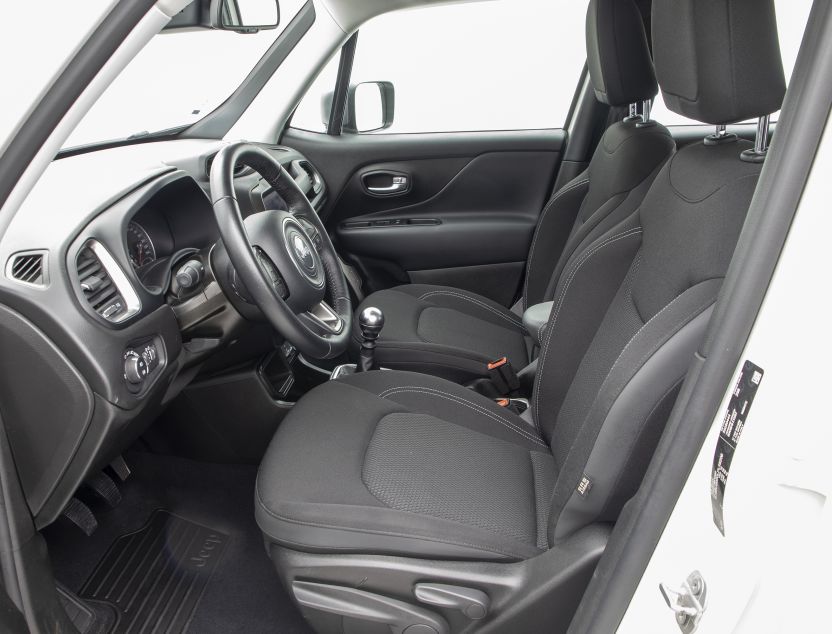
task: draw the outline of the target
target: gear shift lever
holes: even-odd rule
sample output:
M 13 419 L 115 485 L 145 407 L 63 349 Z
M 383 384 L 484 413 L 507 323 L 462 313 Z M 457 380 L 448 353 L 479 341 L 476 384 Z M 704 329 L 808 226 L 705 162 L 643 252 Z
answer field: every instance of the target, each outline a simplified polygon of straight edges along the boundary
M 373 307 L 367 307 L 359 314 L 359 324 L 362 334 L 362 340 L 359 358 L 356 367 L 356 372 L 363 372 L 378 369 L 375 359 L 374 354 L 377 339 L 384 325 L 384 315 L 380 309 Z

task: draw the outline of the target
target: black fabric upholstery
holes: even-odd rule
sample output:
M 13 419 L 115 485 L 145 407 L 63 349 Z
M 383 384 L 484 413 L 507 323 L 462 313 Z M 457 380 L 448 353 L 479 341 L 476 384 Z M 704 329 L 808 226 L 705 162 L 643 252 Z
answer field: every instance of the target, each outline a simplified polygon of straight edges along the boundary
M 780 53 L 773 0 L 654 0 L 652 12 L 652 34 L 656 71 L 664 100 L 670 110 L 699 121 L 712 124 L 727 124 L 765 115 L 780 109 L 786 86 Z
M 548 512 L 554 481 L 554 466 L 547 446 L 523 420 L 488 399 L 456 385 L 421 374 L 379 371 L 355 375 L 319 387 L 314 398 L 303 398 L 281 426 L 259 471 L 256 498 L 257 521 L 270 540 L 296 549 L 320 551 L 409 554 L 417 556 L 460 559 L 499 560 L 528 558 L 548 546 L 547 532 Z
M 587 64 L 596 97 L 600 102 L 613 106 L 621 106 L 654 98 L 658 91 L 655 73 L 640 11 L 632 0 L 590 0 L 587 14 L 586 27 Z
M 377 343 L 376 358 L 380 365 L 389 369 L 420 370 L 455 381 L 462 382 L 484 374 L 487 363 L 505 356 L 519 369 L 528 363 L 532 343 L 523 326 L 521 317 L 489 299 L 473 293 L 450 287 L 410 284 L 374 293 L 365 299 L 359 307 L 359 312 L 368 306 L 376 306 L 385 313 L 385 326 Z M 360 331 L 357 324 L 354 328 L 355 346 L 360 340 Z
M 510 560 L 530 557 L 584 525 L 599 521 L 613 521 L 640 482 L 690 360 L 701 341 L 752 198 L 761 165 L 741 161 L 739 155 L 750 143 L 737 141 L 720 145 L 690 145 L 679 152 L 660 171 L 640 209 L 569 260 L 557 290 L 543 344 L 533 397 L 531 424 L 469 389 L 423 374 L 388 371 L 361 373 L 317 388 L 298 403 L 282 424 L 261 466 L 257 490 L 257 519 L 269 540 L 300 550 L 376 553 L 455 559 Z
M 706 321 L 695 320 L 714 303 L 741 229 L 761 167 L 741 161 L 738 155 L 751 144 L 738 141 L 717 146 L 693 145 L 680 150 L 659 173 L 636 216 L 641 228 L 617 233 L 619 241 L 595 248 L 593 256 L 569 266 L 572 289 L 561 286 L 543 342 L 532 407 L 539 431 L 550 442 L 559 474 L 549 539 L 559 538 L 588 521 L 614 518 L 648 463 L 643 455 L 640 470 L 621 448 L 643 434 L 651 410 L 660 406 L 662 398 L 684 375 L 687 363 L 703 335 Z M 589 291 L 600 297 L 588 312 L 567 303 L 573 295 L 576 301 Z M 629 248 L 633 261 L 620 287 L 609 280 L 620 268 Z M 625 388 L 639 395 L 620 417 L 612 414 L 613 407 L 622 407 Z M 592 481 L 592 493 L 585 497 L 575 492 L 584 475 Z M 616 286 L 608 309 L 597 311 Z M 653 451 L 650 442 L 639 445 L 647 457 Z M 686 328 L 685 333 L 670 348 L 670 338 Z M 586 472 L 591 455 L 595 455 L 593 473 Z M 636 223 L 633 218 L 617 230 Z
M 565 200 L 556 194 L 541 214 L 529 254 L 523 300 L 524 307 L 553 299 L 556 285 L 568 260 L 608 230 L 628 217 L 637 209 L 658 171 L 675 150 L 675 144 L 667 128 L 657 123 L 648 127 L 639 127 L 637 121 L 621 121 L 610 126 L 601 138 L 583 178 L 586 192 L 575 208 L 574 193 L 567 190 L 569 184 L 560 191 L 567 191 Z M 559 216 L 566 216 L 570 223 L 566 234 L 561 233 L 563 222 Z

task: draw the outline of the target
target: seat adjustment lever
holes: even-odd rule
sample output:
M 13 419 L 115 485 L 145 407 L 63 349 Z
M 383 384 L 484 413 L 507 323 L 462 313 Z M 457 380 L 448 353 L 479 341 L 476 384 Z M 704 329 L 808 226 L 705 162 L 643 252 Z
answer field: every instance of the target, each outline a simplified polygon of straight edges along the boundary
M 479 590 L 447 584 L 425 583 L 417 583 L 414 589 L 414 594 L 420 602 L 440 607 L 458 609 L 471 620 L 479 620 L 487 616 L 490 605 L 490 600 L 487 594 Z

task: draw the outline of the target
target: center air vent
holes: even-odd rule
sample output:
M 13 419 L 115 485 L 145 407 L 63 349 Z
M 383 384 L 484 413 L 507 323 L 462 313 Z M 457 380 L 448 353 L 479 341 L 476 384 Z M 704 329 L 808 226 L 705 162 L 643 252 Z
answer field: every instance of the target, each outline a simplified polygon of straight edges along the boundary
M 96 241 L 90 240 L 80 251 L 76 259 L 79 286 L 85 300 L 94 312 L 110 323 L 120 323 L 135 315 L 142 307 L 134 289 L 127 279 L 122 269 L 103 246 Z
M 39 251 L 37 252 L 28 252 L 15 254 L 8 260 L 6 272 L 7 277 L 19 282 L 33 286 L 44 287 L 48 281 L 46 273 L 46 265 L 45 252 Z

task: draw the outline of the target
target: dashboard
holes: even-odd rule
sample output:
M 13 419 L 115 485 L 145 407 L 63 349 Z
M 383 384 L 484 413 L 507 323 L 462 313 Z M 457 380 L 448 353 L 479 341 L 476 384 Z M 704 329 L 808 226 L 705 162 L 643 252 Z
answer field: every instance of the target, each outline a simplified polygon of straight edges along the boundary
M 224 143 L 216 141 L 183 140 L 131 145 L 55 160 L 10 223 L 0 247 L 0 350 L 0 369 L 6 378 L 0 400 L 27 500 L 40 528 L 55 520 L 88 472 L 106 465 L 147 428 L 165 406 L 189 384 L 204 365 L 247 331 L 259 315 L 226 259 L 212 209 L 208 177 L 212 159 Z M 317 211 L 326 201 L 326 185 L 312 164 L 292 148 L 263 145 L 293 177 Z M 244 166 L 235 171 L 235 188 L 243 215 L 287 207 L 278 194 L 254 171 Z M 51 398 L 38 398 L 46 390 Z

